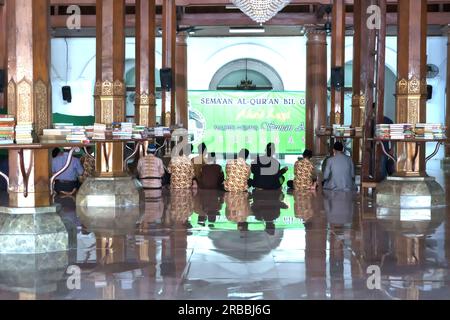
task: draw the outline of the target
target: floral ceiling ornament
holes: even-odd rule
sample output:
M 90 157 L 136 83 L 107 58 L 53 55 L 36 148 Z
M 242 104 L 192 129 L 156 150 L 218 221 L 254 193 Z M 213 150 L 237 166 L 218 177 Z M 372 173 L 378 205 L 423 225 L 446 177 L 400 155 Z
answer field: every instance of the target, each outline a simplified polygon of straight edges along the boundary
M 260 24 L 263 24 L 271 19 L 280 11 L 287 5 L 289 4 L 290 0 L 232 0 L 233 4 L 239 8 L 239 9 L 253 20 Z

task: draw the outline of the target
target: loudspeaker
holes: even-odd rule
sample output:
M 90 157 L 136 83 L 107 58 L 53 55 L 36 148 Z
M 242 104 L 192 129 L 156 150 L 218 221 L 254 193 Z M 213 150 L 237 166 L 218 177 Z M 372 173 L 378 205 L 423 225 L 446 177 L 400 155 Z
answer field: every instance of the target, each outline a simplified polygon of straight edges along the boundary
M 6 80 L 5 77 L 5 70 L 1 69 L 0 70 L 0 93 L 3 93 L 4 92 L 5 84 L 6 84 L 5 81 Z
M 331 73 L 331 84 L 332 88 L 334 88 L 339 91 L 344 87 L 345 83 L 345 79 L 344 68 L 340 67 L 336 67 L 338 68 L 332 68 Z
M 163 90 L 170 91 L 172 88 L 173 77 L 172 70 L 171 68 L 164 68 L 160 70 L 160 74 L 161 84 Z
M 427 85 L 427 100 L 431 100 L 432 98 L 433 91 L 433 87 L 431 85 Z
M 73 102 L 72 101 L 72 97 L 71 88 L 70 86 L 63 86 L 62 88 L 62 92 L 63 100 L 69 103 Z

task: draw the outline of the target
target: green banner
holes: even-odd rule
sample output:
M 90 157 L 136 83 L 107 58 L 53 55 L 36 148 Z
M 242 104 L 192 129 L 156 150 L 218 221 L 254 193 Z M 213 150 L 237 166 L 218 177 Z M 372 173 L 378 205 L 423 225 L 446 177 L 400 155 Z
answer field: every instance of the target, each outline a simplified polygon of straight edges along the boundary
M 194 146 L 205 141 L 210 152 L 225 153 L 237 153 L 243 148 L 249 149 L 251 153 L 262 153 L 268 143 L 273 142 L 277 145 L 277 154 L 301 154 L 305 147 L 305 92 L 219 91 L 189 91 L 189 129 Z

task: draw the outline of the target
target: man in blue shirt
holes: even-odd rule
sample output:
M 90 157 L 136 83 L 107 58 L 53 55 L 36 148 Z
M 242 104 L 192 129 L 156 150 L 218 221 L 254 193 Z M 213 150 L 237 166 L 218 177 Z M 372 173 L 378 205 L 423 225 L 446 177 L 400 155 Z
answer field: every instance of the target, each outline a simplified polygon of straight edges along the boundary
M 73 157 L 70 165 L 68 169 L 61 174 L 57 179 L 55 183 L 55 191 L 64 195 L 74 195 L 77 191 L 80 186 L 78 178 L 83 175 L 84 171 L 83 167 L 79 158 Z M 61 170 L 65 165 L 69 156 L 69 152 L 62 152 L 58 149 L 53 150 L 52 170 L 53 174 L 54 174 Z

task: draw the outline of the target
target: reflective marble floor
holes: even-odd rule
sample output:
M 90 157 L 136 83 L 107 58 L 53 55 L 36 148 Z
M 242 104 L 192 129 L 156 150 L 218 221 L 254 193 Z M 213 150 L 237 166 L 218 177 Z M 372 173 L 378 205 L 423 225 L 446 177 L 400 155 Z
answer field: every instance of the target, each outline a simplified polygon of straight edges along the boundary
M 72 198 L 61 198 L 57 200 L 63 206 L 61 217 L 72 234 L 72 251 L 40 255 L 0 255 L 0 299 L 140 299 L 234 299 L 285 299 L 450 299 L 450 240 L 449 209 L 442 208 L 419 212 L 404 212 L 400 215 L 380 218 L 370 196 L 363 198 L 356 194 L 334 193 L 296 194 L 257 191 L 246 194 L 234 195 L 211 191 L 146 192 L 145 209 L 127 212 L 113 211 L 107 216 L 92 218 L 93 212 L 77 212 Z M 429 171 L 430 175 L 435 175 L 450 195 L 450 174 L 440 170 L 438 162 Z M 377 267 L 381 270 L 380 289 L 372 288 L 376 281 L 367 271 Z

